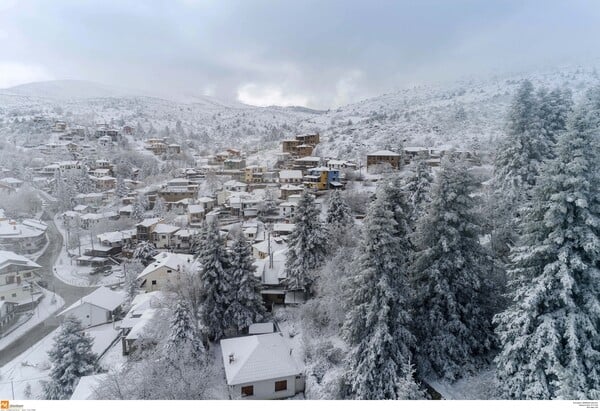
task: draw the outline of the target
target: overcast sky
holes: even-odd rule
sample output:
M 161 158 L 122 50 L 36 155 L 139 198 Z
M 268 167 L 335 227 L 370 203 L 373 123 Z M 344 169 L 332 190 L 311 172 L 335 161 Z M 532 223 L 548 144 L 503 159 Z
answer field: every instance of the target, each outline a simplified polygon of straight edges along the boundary
M 474 75 L 485 75 L 557 65 L 586 63 L 600 55 L 600 0 L 531 0 L 414 0 L 410 1 L 346 0 L 137 0 L 0 0 L 0 88 L 33 81 L 60 79 L 80 79 L 150 91 L 209 95 L 226 100 L 236 100 L 255 105 L 301 105 L 318 108 L 334 107 L 415 83 L 443 81 Z

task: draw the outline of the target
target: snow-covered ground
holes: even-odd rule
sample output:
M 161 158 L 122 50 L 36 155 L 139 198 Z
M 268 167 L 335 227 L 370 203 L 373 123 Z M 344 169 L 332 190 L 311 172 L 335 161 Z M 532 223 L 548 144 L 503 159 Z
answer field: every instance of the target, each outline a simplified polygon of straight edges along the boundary
M 0 398 L 4 398 L 13 399 L 13 388 L 14 390 L 14 399 L 34 399 L 39 398 L 42 394 L 42 381 L 48 379 L 50 367 L 47 353 L 51 348 L 53 344 L 53 338 L 61 330 L 59 328 L 34 345 L 0 369 Z M 118 330 L 115 329 L 113 324 L 106 324 L 91 328 L 85 331 L 94 338 L 93 351 L 100 356 L 112 343 L 118 336 Z M 27 386 L 30 386 L 31 397 L 26 396 Z
M 96 286 L 106 286 L 115 285 L 121 283 L 124 277 L 121 267 L 113 267 L 112 271 L 107 273 L 91 275 L 93 268 L 88 266 L 79 266 L 76 262 L 76 256 L 70 256 L 63 246 L 60 252 L 53 270 L 55 277 L 68 284 L 81 287 Z M 56 226 L 63 238 L 67 238 L 66 233 L 60 218 L 55 217 L 54 220 Z M 90 248 L 90 239 L 86 236 L 82 236 L 81 241 L 81 249 Z M 78 250 L 71 250 L 71 254 L 74 255 Z
M 430 386 L 442 395 L 443 399 L 450 400 L 491 400 L 498 399 L 496 395 L 495 374 L 493 367 L 489 367 L 479 373 L 469 377 L 463 378 L 453 383 L 445 381 L 427 381 Z
M 7 335 L 1 338 L 0 339 L 0 350 L 4 348 L 32 328 L 45 320 L 58 311 L 64 304 L 63 300 L 60 296 L 42 288 L 44 296 L 38 305 L 33 311 L 33 315 L 24 323 L 20 325 Z M 55 300 L 53 304 L 53 296 Z

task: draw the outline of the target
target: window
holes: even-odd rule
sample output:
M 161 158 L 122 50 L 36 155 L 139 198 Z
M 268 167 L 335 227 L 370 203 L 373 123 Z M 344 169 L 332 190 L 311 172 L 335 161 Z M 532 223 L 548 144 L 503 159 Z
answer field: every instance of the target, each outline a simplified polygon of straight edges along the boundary
M 241 389 L 241 393 L 242 397 L 250 396 L 254 396 L 253 387 L 252 385 L 250 386 L 242 386 Z
M 152 280 L 151 284 L 154 285 L 156 285 L 157 284 L 157 280 Z
M 275 384 L 275 392 L 288 390 L 287 389 L 287 380 L 284 380 L 280 381 L 276 381 Z
M 17 296 L 17 294 L 16 293 L 12 293 L 11 296 L 11 297 L 16 298 Z

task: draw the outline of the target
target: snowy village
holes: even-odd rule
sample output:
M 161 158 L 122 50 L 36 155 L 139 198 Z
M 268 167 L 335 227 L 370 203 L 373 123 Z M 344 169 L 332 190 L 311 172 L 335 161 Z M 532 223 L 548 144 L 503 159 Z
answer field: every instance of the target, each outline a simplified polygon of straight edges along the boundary
M 202 95 L 155 94 L 89 81 L 55 79 L 0 86 L 0 399 L 13 400 L 600 400 L 600 77 L 592 64 L 563 67 L 410 86 L 313 110 L 309 104 L 257 104 Z

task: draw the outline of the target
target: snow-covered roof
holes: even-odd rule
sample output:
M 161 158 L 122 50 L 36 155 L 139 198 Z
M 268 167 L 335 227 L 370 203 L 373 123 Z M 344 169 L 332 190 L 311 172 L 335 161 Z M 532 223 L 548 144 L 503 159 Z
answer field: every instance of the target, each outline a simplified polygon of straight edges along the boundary
M 266 380 L 300 374 L 302 370 L 293 357 L 291 348 L 280 333 L 256 335 L 221 340 L 221 351 L 228 385 L 233 385 Z M 229 361 L 232 354 L 234 361 Z
M 22 184 L 23 182 L 23 181 L 16 178 L 8 177 L 0 179 L 0 181 L 9 185 L 15 185 Z
M 257 268 L 255 276 L 261 279 L 261 283 L 264 285 L 280 285 L 280 279 L 286 278 L 285 272 L 287 248 L 286 248 L 273 252 L 273 265 L 271 266 L 269 257 L 262 259 L 257 259 L 254 264 Z
M 136 226 L 149 227 L 162 221 L 162 219 L 160 218 L 149 218 L 145 219 L 136 225 Z
M 198 200 L 198 202 L 203 203 L 208 203 L 215 202 L 215 199 L 214 199 L 210 197 L 199 197 Z
M 307 157 L 303 157 L 296 160 L 296 161 L 301 162 L 320 162 L 321 158 L 320 157 L 308 156 Z
M 302 172 L 299 170 L 281 170 L 279 173 L 279 178 L 282 179 L 301 179 L 302 177 Z
M 0 223 L 0 238 L 21 238 L 36 237 L 40 236 L 44 234 L 45 228 L 43 230 L 33 226 L 15 222 L 7 220 L 2 220 Z
M 191 266 L 194 262 L 194 256 L 189 254 L 178 254 L 167 252 L 162 252 L 154 257 L 155 261 L 147 266 L 137 277 L 139 279 L 144 277 L 160 268 L 165 267 L 169 268 L 173 270 L 179 270 L 185 266 Z
M 176 226 L 168 224 L 160 223 L 156 225 L 154 229 L 154 233 L 161 234 L 168 234 L 173 233 L 179 230 L 180 228 Z
M 289 184 L 285 184 L 280 187 L 280 190 L 296 191 L 300 190 L 300 191 L 304 190 L 304 187 L 302 186 Z
M 40 265 L 25 257 L 15 253 L 11 251 L 0 250 L 0 272 L 9 267 L 13 265 L 16 266 L 28 268 L 41 268 Z
M 370 156 L 400 156 L 399 154 L 389 150 L 381 150 L 371 153 L 367 154 Z
M 96 390 L 101 383 L 102 385 L 103 379 L 107 376 L 106 372 L 101 374 L 98 374 L 86 376 L 81 377 L 71 396 L 70 400 L 92 400 L 96 399 L 95 394 Z
M 407 152 L 418 152 L 429 151 L 429 149 L 425 147 L 421 147 L 415 146 L 413 147 L 404 147 L 404 151 Z
M 153 308 L 149 308 L 144 310 L 141 317 L 137 318 L 135 324 L 131 328 L 130 332 L 127 334 L 126 339 L 133 340 L 139 338 L 143 333 L 144 329 L 153 319 L 157 312 L 157 310 Z
M 230 180 L 224 183 L 225 188 L 226 187 L 246 187 L 247 185 L 248 184 L 238 181 L 234 180 Z
M 188 212 L 191 214 L 201 213 L 205 211 L 205 209 L 203 205 L 189 205 L 188 208 Z
M 57 315 L 62 315 L 84 304 L 90 304 L 111 312 L 118 308 L 122 303 L 124 299 L 124 295 L 119 292 L 113 291 L 105 287 L 101 286 L 90 294 L 80 299 Z

